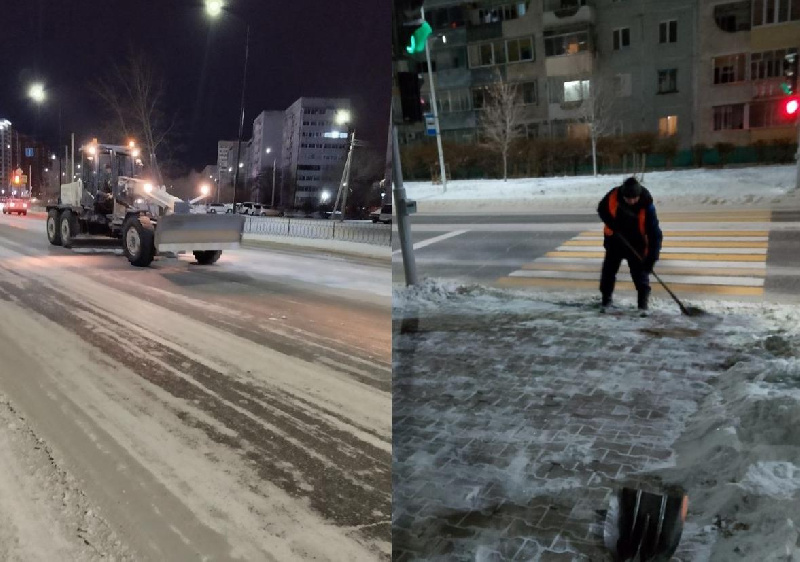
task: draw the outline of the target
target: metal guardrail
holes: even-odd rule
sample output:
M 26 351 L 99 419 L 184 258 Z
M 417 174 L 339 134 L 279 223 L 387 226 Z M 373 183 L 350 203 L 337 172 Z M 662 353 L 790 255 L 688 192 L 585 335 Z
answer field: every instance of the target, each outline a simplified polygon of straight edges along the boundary
M 260 234 L 300 238 L 336 240 L 363 243 L 381 246 L 391 246 L 391 238 L 392 232 L 391 225 L 354 222 L 341 222 L 337 220 L 288 218 L 278 217 L 247 217 L 244 230 L 244 234 Z

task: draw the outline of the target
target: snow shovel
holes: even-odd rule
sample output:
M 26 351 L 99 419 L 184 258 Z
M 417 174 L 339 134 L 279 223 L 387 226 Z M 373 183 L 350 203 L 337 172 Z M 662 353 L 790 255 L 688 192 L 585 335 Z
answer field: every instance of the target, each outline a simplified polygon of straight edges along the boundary
M 621 489 L 617 497 L 612 498 L 604 524 L 604 544 L 614 556 L 617 562 L 668 562 L 676 550 L 680 541 L 688 509 L 688 497 L 682 491 L 670 494 L 656 494 L 626 487 Z
M 654 276 L 678 305 L 682 313 L 683 314 L 689 316 L 697 316 L 705 314 L 703 310 L 697 307 L 692 306 L 686 307 L 654 271 L 650 271 Z M 645 263 L 643 259 L 627 240 L 620 233 L 614 233 L 628 248 L 641 263 Z

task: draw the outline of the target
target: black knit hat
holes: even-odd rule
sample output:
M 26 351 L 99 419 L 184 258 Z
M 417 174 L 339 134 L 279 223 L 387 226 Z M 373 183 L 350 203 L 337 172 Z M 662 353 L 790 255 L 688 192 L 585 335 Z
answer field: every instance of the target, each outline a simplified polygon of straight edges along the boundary
M 622 185 L 620 191 L 621 196 L 627 198 L 633 198 L 641 196 L 642 191 L 642 187 L 639 183 L 634 177 L 629 177 L 631 178 L 626 179 Z

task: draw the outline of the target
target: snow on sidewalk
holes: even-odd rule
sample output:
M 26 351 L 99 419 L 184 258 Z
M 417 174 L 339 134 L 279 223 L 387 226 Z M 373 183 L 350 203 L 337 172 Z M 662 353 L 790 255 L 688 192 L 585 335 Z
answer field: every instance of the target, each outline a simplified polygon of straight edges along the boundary
M 477 212 L 491 210 L 514 212 L 544 208 L 567 212 L 594 211 L 598 202 L 609 190 L 623 181 L 626 175 L 614 174 L 597 176 L 572 176 L 499 180 L 455 180 L 447 183 L 447 193 L 442 193 L 442 187 L 428 182 L 405 182 L 407 198 L 418 201 L 420 212 L 438 212 L 449 210 L 464 212 Z M 800 208 L 800 194 L 795 188 L 796 168 L 793 164 L 741 168 L 715 169 L 696 169 L 645 173 L 643 183 L 653 194 L 657 207 L 691 210 L 699 205 L 734 207 L 777 207 Z
M 690 498 L 689 518 L 678 555 L 683 560 L 775 559 L 779 556 L 799 556 L 796 525 L 800 523 L 800 402 L 800 329 L 796 307 L 761 304 L 695 303 L 710 313 L 696 318 L 682 317 L 671 302 L 656 300 L 650 318 L 639 318 L 637 314 L 601 315 L 592 306 L 594 299 L 513 292 L 429 281 L 418 287 L 394 291 L 393 388 L 394 482 L 393 545 L 401 560 L 428 559 L 597 560 L 604 554 L 597 510 L 606 509 L 611 492 L 624 482 L 655 488 L 671 482 L 685 487 Z M 633 301 L 622 299 L 622 307 L 633 308 Z

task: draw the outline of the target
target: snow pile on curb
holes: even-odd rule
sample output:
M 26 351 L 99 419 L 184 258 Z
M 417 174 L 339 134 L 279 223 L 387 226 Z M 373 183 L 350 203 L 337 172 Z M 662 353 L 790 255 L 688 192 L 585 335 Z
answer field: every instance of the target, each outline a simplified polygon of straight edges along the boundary
M 420 210 L 442 210 L 455 207 L 463 211 L 480 210 L 499 205 L 554 206 L 563 210 L 566 204 L 571 210 L 583 206 L 593 207 L 608 190 L 622 182 L 627 175 L 611 175 L 512 179 L 505 182 L 501 180 L 455 180 L 447 183 L 447 193 L 442 193 L 441 186 L 425 182 L 408 182 L 404 184 L 409 199 L 418 201 Z M 742 168 L 720 169 L 697 169 L 646 173 L 642 183 L 652 192 L 657 205 L 696 205 L 766 207 L 776 204 L 796 206 L 800 204 L 800 195 L 795 188 L 796 168 L 793 164 Z

